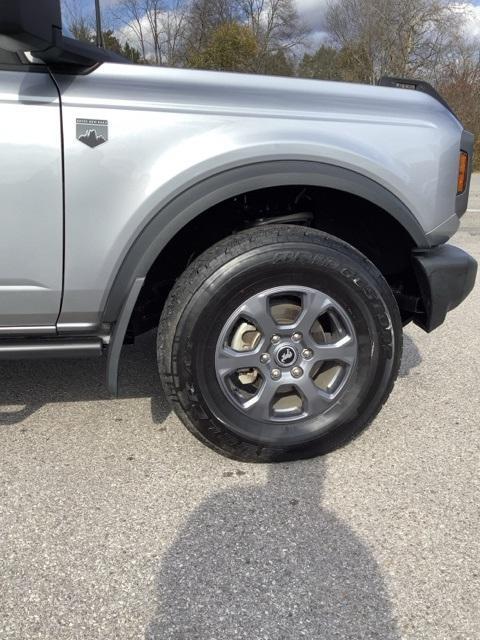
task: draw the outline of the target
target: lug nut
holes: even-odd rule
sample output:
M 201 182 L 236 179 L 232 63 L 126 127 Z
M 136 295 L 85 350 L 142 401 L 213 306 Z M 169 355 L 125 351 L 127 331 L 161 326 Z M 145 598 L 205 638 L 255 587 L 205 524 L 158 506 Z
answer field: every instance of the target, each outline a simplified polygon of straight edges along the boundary
M 302 357 L 307 360 L 311 359 L 313 356 L 313 351 L 309 349 L 304 349 L 302 352 Z
M 261 363 L 266 364 L 268 364 L 270 361 L 270 355 L 267 353 L 265 353 L 261 355 L 260 359 Z
M 301 341 L 303 337 L 301 333 L 297 332 L 292 335 L 292 340 L 295 342 L 299 342 Z
M 279 380 L 281 377 L 281 371 L 278 369 L 273 369 L 271 372 L 271 376 L 273 380 Z
M 303 375 L 303 371 L 301 367 L 294 367 L 291 371 L 291 375 L 295 378 L 299 378 Z
M 279 343 L 281 339 L 280 336 L 276 335 L 273 335 L 271 339 L 272 344 L 276 345 L 277 344 Z

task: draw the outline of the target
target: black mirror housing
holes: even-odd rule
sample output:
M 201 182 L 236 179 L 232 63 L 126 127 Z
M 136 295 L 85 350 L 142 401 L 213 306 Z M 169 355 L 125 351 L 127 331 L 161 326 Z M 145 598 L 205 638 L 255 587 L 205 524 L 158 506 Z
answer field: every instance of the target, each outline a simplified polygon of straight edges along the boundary
M 0 0 L 0 48 L 13 52 L 30 52 L 38 59 L 53 67 L 57 67 L 67 72 L 73 72 L 105 62 L 129 63 L 129 61 L 117 54 L 95 46 L 89 43 L 75 40 L 63 36 L 62 32 L 61 9 L 60 0 Z
M 62 29 L 60 0 L 0 0 L 0 47 L 9 51 L 19 52 L 32 51 L 43 51 L 52 46 L 61 33 Z

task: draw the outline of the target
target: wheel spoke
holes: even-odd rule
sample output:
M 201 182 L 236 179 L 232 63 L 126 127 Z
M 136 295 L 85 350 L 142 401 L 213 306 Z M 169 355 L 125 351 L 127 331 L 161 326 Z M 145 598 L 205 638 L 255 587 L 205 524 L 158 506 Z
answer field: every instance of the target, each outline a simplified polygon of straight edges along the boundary
M 312 380 L 308 379 L 301 385 L 300 390 L 304 400 L 304 411 L 311 415 L 321 414 L 329 408 L 332 402 L 332 398 L 324 391 L 318 388 Z
M 217 353 L 216 360 L 217 371 L 223 377 L 239 369 L 243 369 L 258 368 L 259 364 L 259 352 L 257 348 L 255 351 L 239 352 L 227 347 L 225 347 Z
M 327 345 L 315 345 L 315 352 L 316 360 L 328 361 L 335 360 L 352 366 L 356 358 L 357 346 L 355 341 L 351 336 L 346 336 L 336 343 Z
M 305 336 L 309 335 L 313 325 L 318 318 L 329 308 L 332 306 L 332 302 L 328 296 L 319 291 L 314 291 L 312 290 L 302 295 L 302 311 L 293 328 L 298 331 L 302 332 Z
M 244 404 L 244 408 L 249 416 L 253 419 L 265 421 L 271 419 L 271 408 L 272 402 L 278 388 L 278 386 L 271 380 L 267 378 L 258 393 L 252 398 Z
M 240 315 L 245 315 L 254 322 L 254 323 L 261 332 L 264 338 L 268 340 L 271 336 L 277 332 L 278 328 L 270 312 L 270 307 L 269 296 L 260 294 L 247 301 L 240 309 Z

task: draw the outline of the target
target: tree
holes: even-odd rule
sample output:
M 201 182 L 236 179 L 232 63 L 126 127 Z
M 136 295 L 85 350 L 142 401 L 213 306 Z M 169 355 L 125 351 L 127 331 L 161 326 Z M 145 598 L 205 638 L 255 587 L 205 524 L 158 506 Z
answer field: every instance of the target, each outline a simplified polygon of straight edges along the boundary
M 195 58 L 203 52 L 213 33 L 225 24 L 235 24 L 248 27 L 256 42 L 256 52 L 249 65 L 250 71 L 258 73 L 270 73 L 292 75 L 294 71 L 294 54 L 304 41 L 306 29 L 300 20 L 293 0 L 192 0 L 188 14 L 187 59 Z
M 166 6 L 163 0 L 143 0 L 143 6 L 144 20 L 148 26 L 149 39 L 149 43 L 153 53 L 153 59 L 156 64 L 161 64 L 162 60 L 161 30 L 161 17 L 166 8 Z
M 258 51 L 255 62 L 255 71 L 262 73 L 268 73 L 273 61 L 284 61 L 284 70 L 293 68 L 292 61 L 296 48 L 304 44 L 305 37 L 307 30 L 299 18 L 298 12 L 293 0 L 236 0 L 240 20 L 248 24 L 257 41 Z
M 103 43 L 105 48 L 121 55 L 125 54 L 124 53 L 124 48 L 116 36 L 113 30 L 110 29 L 102 32 L 103 38 Z
M 322 45 L 314 54 L 304 54 L 302 61 L 299 66 L 298 75 L 305 78 L 331 80 L 345 80 L 344 69 L 342 62 L 342 51 L 332 46 Z
M 79 40 L 92 43 L 95 42 L 95 16 L 90 12 L 86 12 L 83 7 L 79 4 L 78 0 L 65 0 L 63 7 L 63 12 L 67 29 L 73 38 Z
M 139 47 L 142 60 L 146 60 L 147 45 L 146 38 L 148 31 L 148 23 L 145 22 L 145 16 L 143 0 L 119 0 L 112 10 L 112 17 L 117 25 L 123 27 L 124 32 L 132 37 L 135 44 Z
M 128 41 L 126 41 L 123 50 L 123 54 L 127 59 L 136 64 L 140 64 L 142 61 L 140 51 L 134 47 L 130 45 Z
M 205 59 L 205 51 L 212 46 L 212 36 L 219 30 L 215 38 L 237 35 L 223 25 L 236 25 L 247 28 L 256 41 L 255 53 L 248 66 L 250 71 L 260 73 L 293 74 L 295 70 L 295 51 L 303 40 L 305 29 L 299 19 L 293 0 L 116 0 L 111 12 L 118 30 L 131 38 L 140 51 L 142 60 L 174 66 L 187 66 Z M 242 60 L 241 66 L 245 67 L 246 61 Z
M 262 67 L 262 72 L 269 75 L 286 76 L 295 76 L 296 70 L 293 58 L 286 54 L 288 53 L 281 49 L 268 54 L 264 57 Z
M 187 10 L 189 6 L 189 0 L 118 0 L 111 10 L 110 13 L 118 29 L 130 39 L 140 52 L 141 59 L 157 65 L 161 64 L 182 66 L 184 54 L 186 49 L 185 42 L 187 35 Z
M 249 27 L 235 22 L 229 22 L 221 25 L 212 32 L 205 46 L 200 52 L 192 53 L 189 58 L 189 66 L 206 69 L 245 72 L 252 71 L 252 63 L 257 53 L 257 42 Z
M 332 44 L 345 52 L 345 61 L 354 79 L 375 83 L 382 75 L 407 76 L 420 74 L 424 77 L 433 78 L 447 51 L 458 36 L 461 14 L 459 10 L 446 0 L 359 0 L 336 0 L 329 6 L 326 17 L 326 25 Z
M 223 25 L 232 24 L 238 19 L 234 0 L 192 0 L 189 6 L 186 23 L 186 37 L 185 56 L 187 61 L 202 54 L 209 42 L 213 33 Z
M 171 66 L 181 66 L 184 62 L 184 54 L 186 46 L 188 11 L 188 5 L 186 0 L 174 0 L 169 2 L 169 8 L 161 15 L 162 37 L 162 63 Z

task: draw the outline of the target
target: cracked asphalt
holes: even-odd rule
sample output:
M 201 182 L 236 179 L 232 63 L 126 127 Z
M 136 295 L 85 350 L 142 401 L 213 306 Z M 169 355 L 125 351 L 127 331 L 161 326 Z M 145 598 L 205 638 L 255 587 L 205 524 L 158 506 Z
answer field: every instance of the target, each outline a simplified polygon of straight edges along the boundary
M 194 440 L 169 411 L 159 389 L 154 359 L 154 337 L 149 334 L 124 351 L 120 399 L 110 399 L 103 385 L 104 363 L 100 361 L 0 363 L 0 639 L 5 640 L 136 639 L 187 640 L 370 639 L 453 640 L 480 639 L 480 393 L 480 296 L 478 285 L 468 301 L 449 315 L 446 324 L 430 336 L 410 325 L 406 330 L 402 373 L 391 398 L 371 428 L 352 444 L 322 459 L 272 466 L 246 465 L 223 459 Z M 476 175 L 470 208 L 454 241 L 480 259 L 480 177 Z

